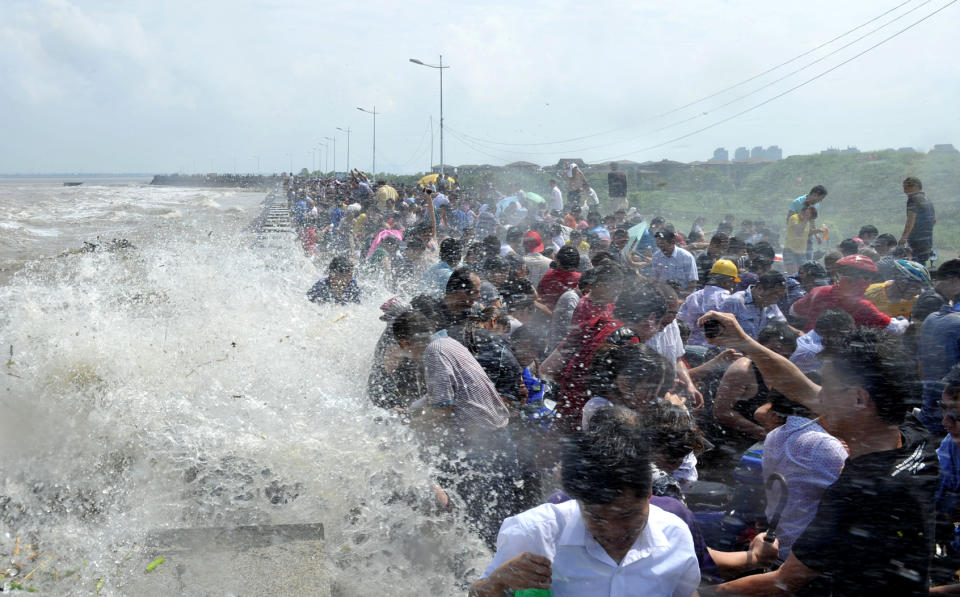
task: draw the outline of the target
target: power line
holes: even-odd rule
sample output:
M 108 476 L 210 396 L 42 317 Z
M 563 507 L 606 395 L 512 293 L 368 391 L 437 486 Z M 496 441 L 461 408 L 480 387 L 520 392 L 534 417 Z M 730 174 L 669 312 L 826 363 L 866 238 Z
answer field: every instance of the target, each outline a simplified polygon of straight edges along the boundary
M 508 162 L 514 161 L 514 160 L 490 153 L 472 143 L 464 138 L 458 133 L 447 126 L 447 131 L 451 133 L 451 135 L 466 147 L 484 155 L 501 161 Z
M 640 125 L 675 113 L 744 85 L 796 61 L 827 46 L 876 21 L 915 0 L 906 0 L 896 6 L 849 30 L 817 46 L 766 70 L 722 89 L 678 107 L 656 115 L 629 126 L 615 128 L 600 132 L 567 139 L 534 143 L 515 143 L 487 140 L 464 133 L 459 133 L 475 142 L 492 145 L 515 146 L 527 146 L 558 145 L 605 135 L 629 129 Z M 867 36 L 892 23 L 927 3 L 931 0 L 927 1 L 872 31 Z M 814 64 L 849 46 L 850 44 L 830 53 L 807 66 Z M 751 93 L 757 93 L 768 86 L 764 86 Z M 681 124 L 693 119 L 692 118 L 675 124 Z
M 904 33 L 956 3 L 959 0 L 950 0 L 948 3 L 902 29 L 862 51 L 819 74 L 764 101 L 726 118 L 691 132 L 658 144 L 600 160 L 602 162 L 621 158 L 641 152 L 665 146 L 690 137 L 725 123 L 757 109 L 806 85 L 830 73 Z
M 417 146 L 413 153 L 413 156 L 404 163 L 400 165 L 401 168 L 405 167 L 421 157 L 421 154 L 430 146 L 424 146 L 424 140 L 429 136 L 430 130 L 429 123 L 425 128 L 424 133 L 422 134 Z

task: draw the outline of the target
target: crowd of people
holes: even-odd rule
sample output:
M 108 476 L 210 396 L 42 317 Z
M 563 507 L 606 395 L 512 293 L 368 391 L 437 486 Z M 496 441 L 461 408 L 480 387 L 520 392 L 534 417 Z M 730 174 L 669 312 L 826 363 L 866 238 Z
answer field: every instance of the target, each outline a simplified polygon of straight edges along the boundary
M 422 456 L 435 472 L 436 502 L 457 512 L 493 550 L 492 561 L 468 588 L 472 595 L 508 595 L 527 589 L 551 590 L 553 595 L 900 595 L 957 594 L 960 478 L 960 258 L 933 265 L 935 209 L 915 176 L 901 182 L 907 199 L 905 225 L 898 237 L 865 221 L 857 236 L 832 243 L 817 218 L 834 200 L 821 184 L 785 205 L 784 223 L 724 219 L 709 233 L 706 218 L 697 218 L 686 236 L 664 217 L 643 215 L 627 204 L 626 177 L 611 169 L 608 209 L 572 163 L 545 194 L 464 189 L 451 179 L 398 188 L 351 171 L 350 180 L 288 179 L 285 185 L 304 251 L 326 264 L 329 273 L 306 293 L 311 302 L 349 304 L 367 300 L 357 278 L 372 279 L 396 296 L 380 306 L 385 327 L 375 349 L 368 384 L 369 400 L 409 424 L 421 436 Z

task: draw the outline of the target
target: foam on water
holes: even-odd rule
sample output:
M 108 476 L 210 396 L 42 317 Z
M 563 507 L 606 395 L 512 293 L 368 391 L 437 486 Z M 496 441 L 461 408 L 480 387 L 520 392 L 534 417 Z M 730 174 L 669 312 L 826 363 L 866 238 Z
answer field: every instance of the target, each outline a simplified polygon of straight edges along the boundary
M 174 528 L 323 522 L 327 545 L 321 558 L 337 594 L 455 594 L 461 580 L 477 573 L 490 554 L 455 518 L 432 511 L 430 473 L 419 461 L 415 438 L 402 424 L 369 404 L 363 393 L 370 359 L 382 327 L 377 306 L 386 296 L 369 287 L 372 297 L 361 306 L 319 308 L 305 301 L 304 291 L 319 277 L 316 268 L 294 249 L 251 249 L 241 229 L 253 214 L 230 210 L 230 224 L 212 231 L 207 220 L 163 221 L 153 236 L 141 238 L 137 249 L 79 254 L 31 262 L 0 290 L 0 337 L 4 358 L 0 405 L 0 557 L 8 563 L 17 537 L 55 559 L 26 583 L 53 594 L 92 594 L 100 579 L 106 579 L 100 594 L 129 594 L 123 589 L 134 573 L 129 557 L 153 530 Z M 80 570 L 65 580 L 56 576 L 76 567 Z M 258 570 L 236 570 L 237 575 L 256 575 Z

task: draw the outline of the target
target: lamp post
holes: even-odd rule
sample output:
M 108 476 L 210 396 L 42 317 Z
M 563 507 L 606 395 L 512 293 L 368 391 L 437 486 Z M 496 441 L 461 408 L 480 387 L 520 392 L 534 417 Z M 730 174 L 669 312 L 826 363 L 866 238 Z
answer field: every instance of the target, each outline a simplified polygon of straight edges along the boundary
M 376 154 L 376 115 L 378 114 L 374 105 L 372 110 L 368 110 L 361 107 L 357 107 L 358 110 L 373 115 L 373 151 L 372 168 L 373 166 L 372 175 L 373 178 L 372 182 L 376 183 L 376 160 L 375 162 Z
M 285 155 L 287 155 L 290 161 L 290 174 L 292 177 L 293 173 L 293 157 L 292 153 L 288 153 Z
M 336 168 L 336 140 L 335 136 L 333 137 L 323 137 L 327 140 L 333 142 L 333 170 L 335 176 Z
M 349 173 L 350 167 L 349 169 L 350 163 L 350 134 L 351 130 L 349 126 L 345 129 L 338 127 L 336 129 L 347 134 L 347 144 L 346 163 L 346 167 Z
M 418 59 L 412 58 L 408 59 L 412 63 L 439 70 L 440 76 L 440 179 L 444 180 L 444 147 L 443 124 L 444 120 L 443 115 L 443 69 L 449 68 L 449 66 L 444 66 L 442 60 L 442 53 L 438 65 L 433 65 L 425 63 Z

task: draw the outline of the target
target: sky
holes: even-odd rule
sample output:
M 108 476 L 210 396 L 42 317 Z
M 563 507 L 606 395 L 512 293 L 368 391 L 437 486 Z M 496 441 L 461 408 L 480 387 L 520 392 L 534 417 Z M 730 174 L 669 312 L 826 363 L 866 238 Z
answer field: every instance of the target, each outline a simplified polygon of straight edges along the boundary
M 346 170 L 349 127 L 349 167 L 372 170 L 374 117 L 356 108 L 376 109 L 376 164 L 378 172 L 421 173 L 440 161 L 440 72 L 408 62 L 411 57 L 435 65 L 443 54 L 444 163 L 454 165 L 528 161 L 544 165 L 564 158 L 692 161 L 710 159 L 714 149 L 777 145 L 788 155 L 814 153 L 829 147 L 857 146 L 862 150 L 909 146 L 927 151 L 936 143 L 960 144 L 960 35 L 960 4 L 953 0 L 792 0 L 682 1 L 538 2 L 390 0 L 166 1 L 0 0 L 0 173 L 99 172 L 278 172 L 301 167 Z M 942 10 L 899 35 L 895 34 L 944 6 Z

